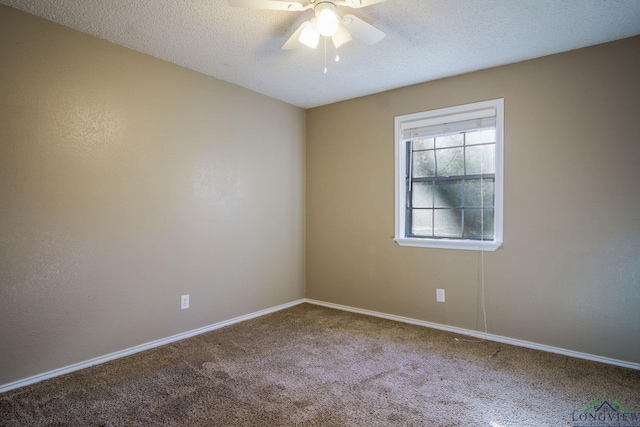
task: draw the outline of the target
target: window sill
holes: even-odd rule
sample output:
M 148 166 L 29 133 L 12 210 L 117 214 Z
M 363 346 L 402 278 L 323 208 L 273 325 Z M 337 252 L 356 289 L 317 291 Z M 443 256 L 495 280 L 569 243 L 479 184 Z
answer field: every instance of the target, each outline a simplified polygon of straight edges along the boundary
M 394 240 L 401 246 L 449 249 L 467 250 L 480 251 L 494 251 L 502 246 L 502 242 L 494 241 L 459 240 L 450 239 L 406 238 L 407 237 L 400 238 L 396 237 Z

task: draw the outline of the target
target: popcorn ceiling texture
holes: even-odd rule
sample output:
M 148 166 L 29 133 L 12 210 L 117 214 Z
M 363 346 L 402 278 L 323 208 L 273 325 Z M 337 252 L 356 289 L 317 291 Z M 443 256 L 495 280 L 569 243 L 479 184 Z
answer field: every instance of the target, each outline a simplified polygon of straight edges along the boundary
M 0 426 L 152 426 L 431 426 L 566 426 L 579 424 L 574 412 L 585 410 L 594 400 L 616 402 L 635 413 L 639 410 L 640 372 L 628 369 L 488 341 L 470 340 L 447 332 L 310 305 L 304 304 L 285 310 L 23 388 L 0 394 Z
M 229 7 L 226 0 L 76 0 L 0 0 L 1 4 L 9 5 L 95 36 L 241 86 L 304 108 L 309 108 L 413 84 L 606 42 L 640 34 L 640 2 L 636 0 L 535 0 L 419 0 L 392 0 L 356 10 L 339 7 L 339 14 L 353 13 L 387 33 L 387 37 L 375 46 L 367 46 L 355 40 L 340 49 L 340 63 L 333 62 L 335 52 L 331 44 L 327 50 L 328 74 L 322 72 L 325 60 L 323 45 L 315 50 L 281 51 L 280 47 L 300 24 L 312 16 L 313 12 L 268 11 Z

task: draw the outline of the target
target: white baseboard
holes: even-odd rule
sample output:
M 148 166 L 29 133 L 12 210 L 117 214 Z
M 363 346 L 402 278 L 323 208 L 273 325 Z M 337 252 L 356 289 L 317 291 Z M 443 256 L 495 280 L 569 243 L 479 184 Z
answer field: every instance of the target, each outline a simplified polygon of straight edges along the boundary
M 351 312 L 417 325 L 451 332 L 459 334 L 507 344 L 539 350 L 587 360 L 599 362 L 633 369 L 640 370 L 640 363 L 636 363 L 609 358 L 565 349 L 507 337 L 450 326 L 394 315 L 363 309 L 315 300 L 306 298 L 304 301 L 308 303 Z
M 6 384 L 0 386 L 0 393 L 39 382 L 113 360 L 174 342 L 237 323 L 285 309 L 305 302 L 330 308 L 362 314 L 442 330 L 508 344 L 599 362 L 640 370 L 640 364 L 588 354 L 526 341 L 455 327 L 389 314 L 305 298 L 266 309 L 175 335 L 81 362 Z
M 48 379 L 63 375 L 109 361 L 134 354 L 207 332 L 237 323 L 278 311 L 303 303 L 306 300 L 302 299 L 245 315 L 175 335 L 136 346 L 68 366 L 50 371 L 27 378 L 6 384 L 0 386 L 0 393 L 39 382 Z

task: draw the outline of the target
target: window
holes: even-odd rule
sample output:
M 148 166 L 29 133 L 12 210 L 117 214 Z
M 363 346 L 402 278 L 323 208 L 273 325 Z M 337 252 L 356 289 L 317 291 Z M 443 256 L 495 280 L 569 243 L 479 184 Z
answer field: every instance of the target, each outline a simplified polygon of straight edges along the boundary
M 395 240 L 399 245 L 427 247 L 494 251 L 502 245 L 503 199 L 503 98 L 489 101 L 395 117 L 396 195 L 396 223 Z

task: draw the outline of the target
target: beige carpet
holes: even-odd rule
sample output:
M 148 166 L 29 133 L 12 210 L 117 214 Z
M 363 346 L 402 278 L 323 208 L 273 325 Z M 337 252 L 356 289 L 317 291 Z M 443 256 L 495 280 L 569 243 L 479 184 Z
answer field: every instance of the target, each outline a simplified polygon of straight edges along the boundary
M 487 341 L 475 342 L 456 340 L 455 334 L 306 304 L 295 307 L 111 362 L 0 395 L 0 425 L 5 426 L 494 426 L 640 425 L 628 423 L 595 424 L 598 415 L 626 415 L 625 419 L 640 411 L 640 371 L 611 366 Z

